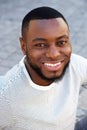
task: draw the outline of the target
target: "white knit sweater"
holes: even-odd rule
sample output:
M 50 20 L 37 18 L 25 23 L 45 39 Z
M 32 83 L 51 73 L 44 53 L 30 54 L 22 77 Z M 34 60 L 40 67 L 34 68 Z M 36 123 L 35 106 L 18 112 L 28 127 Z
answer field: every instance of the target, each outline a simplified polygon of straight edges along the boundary
M 61 80 L 57 80 L 49 86 L 39 86 L 32 82 L 26 70 L 24 63 L 24 57 L 22 60 L 19 64 L 14 67 L 4 76 L 0 78 L 0 130 L 11 130 L 74 130 L 75 121 L 76 115 L 76 110 L 78 101 L 79 91 L 81 85 L 87 83 L 87 60 L 81 57 L 74 54 L 72 54 L 69 66 L 67 69 L 65 74 Z

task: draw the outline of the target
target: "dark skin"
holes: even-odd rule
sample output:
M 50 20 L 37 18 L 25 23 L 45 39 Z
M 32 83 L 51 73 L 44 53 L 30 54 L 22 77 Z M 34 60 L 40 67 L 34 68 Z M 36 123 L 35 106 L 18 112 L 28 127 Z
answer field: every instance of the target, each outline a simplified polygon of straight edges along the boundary
M 29 26 L 24 33 L 23 37 L 21 38 L 20 39 L 21 47 L 23 51 L 23 52 L 26 56 L 25 64 L 28 72 L 30 75 L 33 82 L 37 84 L 42 86 L 46 86 L 52 83 L 56 78 L 60 78 L 63 74 L 64 69 L 67 67 L 70 60 L 71 52 L 72 51 L 70 41 L 69 33 L 69 29 L 67 25 L 62 18 L 53 18 L 55 19 L 51 19 L 45 20 L 47 19 L 37 20 L 31 20 L 29 24 Z

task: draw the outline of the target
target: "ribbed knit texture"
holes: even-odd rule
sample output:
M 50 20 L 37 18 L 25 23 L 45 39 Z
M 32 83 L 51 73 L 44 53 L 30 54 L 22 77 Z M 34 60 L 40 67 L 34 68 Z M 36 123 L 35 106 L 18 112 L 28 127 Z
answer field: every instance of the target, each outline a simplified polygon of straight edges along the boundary
M 0 130 L 4 130 L 2 128 L 5 130 L 74 130 L 76 112 L 79 94 L 79 90 L 81 85 L 85 83 L 87 83 L 87 60 L 79 56 L 72 54 L 69 66 L 67 69 L 65 74 L 61 80 L 57 80 L 49 86 L 43 87 L 45 86 L 39 86 L 32 82 L 29 75 L 28 74 L 24 64 L 24 58 L 21 60 L 19 64 L 15 66 L 4 76 L 0 78 Z

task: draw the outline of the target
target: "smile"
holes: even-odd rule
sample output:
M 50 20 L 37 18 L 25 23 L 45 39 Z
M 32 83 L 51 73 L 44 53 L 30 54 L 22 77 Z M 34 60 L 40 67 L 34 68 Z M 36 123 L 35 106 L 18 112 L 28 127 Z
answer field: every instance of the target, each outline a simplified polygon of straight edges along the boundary
M 61 66 L 62 68 L 63 62 L 64 61 L 59 61 L 61 62 L 53 63 L 44 63 L 44 66 L 46 70 L 51 71 L 56 71 L 60 70 Z
M 43 64 L 49 67 L 55 67 L 60 65 L 62 63 L 60 62 L 53 64 L 47 63 L 45 63 Z

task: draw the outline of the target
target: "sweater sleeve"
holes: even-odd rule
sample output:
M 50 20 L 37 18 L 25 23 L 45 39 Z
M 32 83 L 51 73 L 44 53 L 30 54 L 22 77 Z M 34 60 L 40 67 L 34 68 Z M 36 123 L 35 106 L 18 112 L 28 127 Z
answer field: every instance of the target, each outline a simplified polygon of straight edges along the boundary
M 81 56 L 73 54 L 72 56 L 72 60 L 73 62 L 72 63 L 74 66 L 77 74 L 80 80 L 82 86 L 83 85 L 87 85 L 87 59 Z
M 79 72 L 81 79 L 81 84 L 83 85 L 87 85 L 87 59 L 86 59 L 82 57 L 80 58 L 83 60 L 80 61 L 79 66 Z
M 9 111 L 11 111 L 8 99 L 6 98 L 4 90 L 4 84 L 3 86 L 4 80 L 3 82 L 2 78 L 0 78 L 0 130 L 4 129 L 2 128 L 7 128 L 11 123 L 12 121 L 11 116 L 11 112 Z

